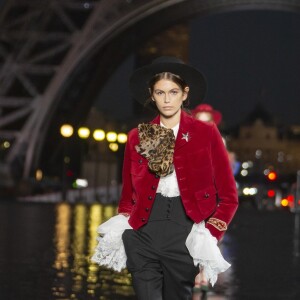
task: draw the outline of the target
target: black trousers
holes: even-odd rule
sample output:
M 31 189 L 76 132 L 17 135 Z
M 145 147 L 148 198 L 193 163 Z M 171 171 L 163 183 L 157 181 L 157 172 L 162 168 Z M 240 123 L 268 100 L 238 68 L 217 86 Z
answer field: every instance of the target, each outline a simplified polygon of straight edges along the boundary
M 148 223 L 138 230 L 125 230 L 123 234 L 123 241 L 127 257 L 127 267 L 132 276 L 133 287 L 139 300 L 191 300 L 195 277 L 199 271 L 197 267 L 194 266 L 193 261 L 185 245 L 186 239 L 193 225 L 193 221 L 186 216 L 180 197 L 164 197 L 160 194 L 157 194 Z

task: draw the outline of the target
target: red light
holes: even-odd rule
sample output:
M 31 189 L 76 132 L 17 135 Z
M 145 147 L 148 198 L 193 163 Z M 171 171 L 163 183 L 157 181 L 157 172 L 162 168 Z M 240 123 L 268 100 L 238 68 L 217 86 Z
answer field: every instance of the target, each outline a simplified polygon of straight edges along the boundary
M 290 202 L 294 202 L 294 196 L 292 195 L 288 195 L 287 198 L 288 201 Z
M 276 172 L 272 171 L 270 172 L 269 172 L 267 176 L 270 181 L 272 181 L 276 180 L 277 176 Z
M 274 197 L 276 193 L 275 194 L 275 190 L 269 190 L 268 189 L 267 196 L 270 198 Z
M 67 177 L 72 177 L 74 175 L 73 171 L 69 170 L 68 169 L 66 173 Z

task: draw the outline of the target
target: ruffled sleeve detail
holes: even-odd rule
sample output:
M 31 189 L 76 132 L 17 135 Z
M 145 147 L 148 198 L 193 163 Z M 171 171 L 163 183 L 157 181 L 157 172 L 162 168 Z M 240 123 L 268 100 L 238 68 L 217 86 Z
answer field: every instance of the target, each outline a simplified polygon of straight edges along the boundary
M 94 262 L 100 265 L 105 266 L 119 272 L 126 267 L 126 262 L 127 258 L 124 247 L 122 237 L 123 232 L 127 229 L 133 229 L 128 223 L 129 217 L 120 214 L 113 217 L 98 227 L 97 231 L 99 234 L 98 240 L 98 244 L 95 249 L 95 252 L 91 259 Z
M 195 266 L 199 265 L 199 268 L 203 270 L 205 275 L 207 279 L 213 286 L 217 280 L 218 274 L 223 272 L 227 270 L 231 265 L 224 259 L 217 244 L 217 239 L 210 234 L 209 230 L 205 226 L 204 221 L 198 224 L 194 224 L 191 231 L 188 236 L 186 241 L 186 245 L 193 260 Z

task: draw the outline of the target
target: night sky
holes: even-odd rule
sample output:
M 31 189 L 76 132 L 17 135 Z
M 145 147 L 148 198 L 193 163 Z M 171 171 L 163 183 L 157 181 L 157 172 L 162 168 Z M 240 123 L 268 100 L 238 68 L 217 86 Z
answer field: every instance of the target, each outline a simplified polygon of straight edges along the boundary
M 260 102 L 280 121 L 284 123 L 300 123 L 300 14 L 266 11 L 245 12 L 218 14 L 192 21 L 191 25 L 190 62 L 202 71 L 206 75 L 209 86 L 206 101 L 210 103 L 223 112 L 225 124 L 229 126 L 240 121 Z
M 261 103 L 280 122 L 286 124 L 300 124 L 300 14 L 274 11 L 242 11 L 229 13 L 216 14 L 191 20 L 190 29 L 189 62 L 204 73 L 208 82 L 208 92 L 204 102 L 209 103 L 222 112 L 225 129 L 234 126 L 247 117 L 257 104 Z M 101 92 L 98 107 L 109 115 L 120 120 L 124 120 L 132 116 L 132 106 L 124 104 L 124 97 L 131 97 L 127 86 L 128 78 L 133 68 L 133 56 L 130 56 L 113 75 L 105 89 Z M 123 107 L 117 111 L 115 107 Z

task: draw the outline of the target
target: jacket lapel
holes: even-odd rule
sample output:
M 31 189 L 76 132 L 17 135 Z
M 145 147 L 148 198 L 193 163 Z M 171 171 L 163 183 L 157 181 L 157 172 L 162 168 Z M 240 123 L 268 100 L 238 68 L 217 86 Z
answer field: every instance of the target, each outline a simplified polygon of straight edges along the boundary
M 158 115 L 149 123 L 156 124 L 160 125 L 160 116 Z

